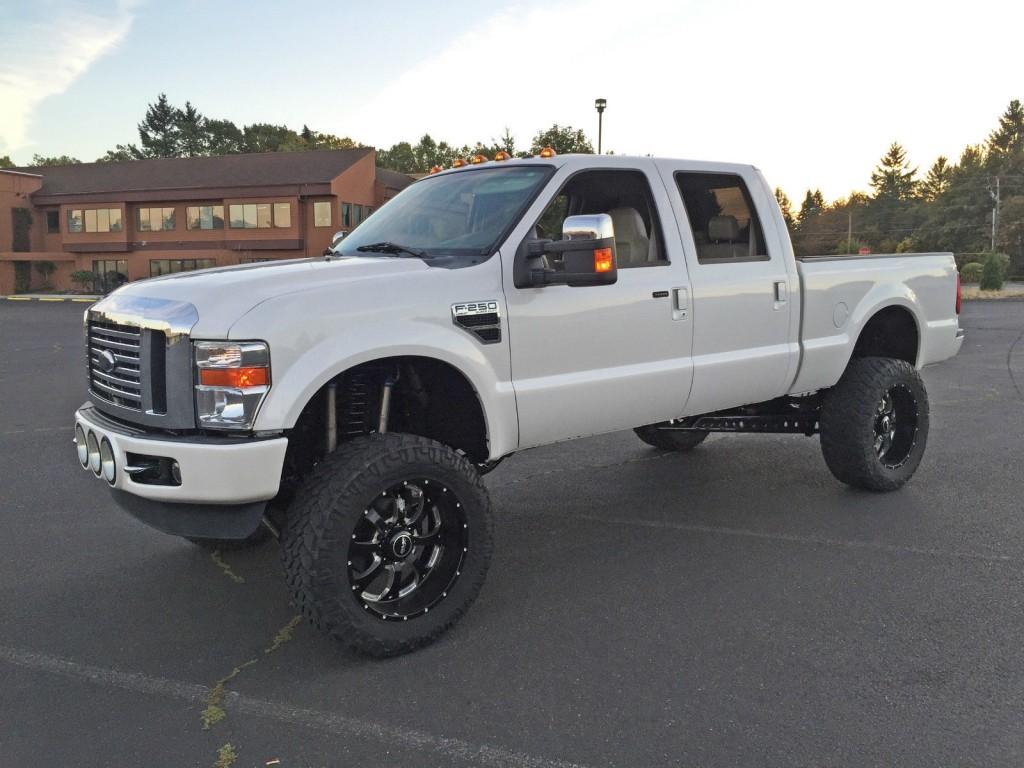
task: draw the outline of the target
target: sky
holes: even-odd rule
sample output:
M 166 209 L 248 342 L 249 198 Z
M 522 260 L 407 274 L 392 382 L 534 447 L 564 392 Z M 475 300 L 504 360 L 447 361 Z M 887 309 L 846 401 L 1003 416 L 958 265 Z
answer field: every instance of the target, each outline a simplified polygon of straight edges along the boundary
M 421 1 L 298 3 L 229 0 L 221 3 L 147 0 L 0 0 L 0 154 L 26 164 L 35 153 L 94 160 L 118 143 L 137 142 L 136 124 L 160 91 L 178 106 L 189 100 L 209 117 L 310 127 L 382 148 L 426 134 L 459 145 L 497 139 L 507 127 L 524 148 L 535 133 L 557 122 L 584 129 L 596 144 L 595 98 L 605 98 L 604 149 L 618 153 L 754 163 L 798 204 L 806 189 L 819 187 L 830 200 L 868 187 L 869 173 L 892 141 L 900 141 L 922 174 L 939 154 L 955 159 L 967 144 L 983 142 L 1012 98 L 1024 98 L 1024 66 L 1019 38 L 1024 25 L 1024 3 L 996 0 L 950 2 L 793 0 L 546 0 L 425 3 Z

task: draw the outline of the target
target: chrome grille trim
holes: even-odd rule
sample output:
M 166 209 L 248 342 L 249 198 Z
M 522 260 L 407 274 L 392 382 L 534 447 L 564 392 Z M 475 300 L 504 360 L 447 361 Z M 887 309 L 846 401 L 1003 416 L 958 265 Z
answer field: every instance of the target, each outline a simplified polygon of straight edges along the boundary
M 88 364 L 90 391 L 97 398 L 117 406 L 141 412 L 143 401 L 141 374 L 141 359 L 142 337 L 140 328 L 103 321 L 90 320 L 88 324 Z M 99 370 L 98 364 L 103 354 L 109 354 L 115 361 L 114 367 L 108 371 Z

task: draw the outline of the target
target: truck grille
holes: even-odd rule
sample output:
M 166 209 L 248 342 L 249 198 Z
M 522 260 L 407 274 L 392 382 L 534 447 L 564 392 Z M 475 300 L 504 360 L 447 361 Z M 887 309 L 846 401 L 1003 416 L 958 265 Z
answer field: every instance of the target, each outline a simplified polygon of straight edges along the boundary
M 135 410 L 142 411 L 142 333 L 140 328 L 103 321 L 91 320 L 88 327 L 88 353 L 90 390 L 95 397 L 115 405 Z

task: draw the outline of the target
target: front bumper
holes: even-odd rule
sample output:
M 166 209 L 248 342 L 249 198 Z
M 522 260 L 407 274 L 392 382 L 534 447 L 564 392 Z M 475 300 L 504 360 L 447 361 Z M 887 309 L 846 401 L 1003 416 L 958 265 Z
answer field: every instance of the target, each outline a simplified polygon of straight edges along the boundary
M 87 402 L 75 413 L 75 420 L 87 436 L 91 431 L 99 444 L 105 437 L 111 447 L 116 469 L 114 480 L 110 485 L 116 502 L 136 517 L 159 529 L 178 535 L 215 538 L 241 538 L 252 532 L 259 523 L 266 502 L 277 495 L 288 440 L 284 437 L 242 440 L 219 438 L 157 436 L 124 426 L 105 417 Z M 123 470 L 130 465 L 128 453 L 137 464 L 140 456 L 166 458 L 178 463 L 181 484 L 168 485 L 139 482 Z

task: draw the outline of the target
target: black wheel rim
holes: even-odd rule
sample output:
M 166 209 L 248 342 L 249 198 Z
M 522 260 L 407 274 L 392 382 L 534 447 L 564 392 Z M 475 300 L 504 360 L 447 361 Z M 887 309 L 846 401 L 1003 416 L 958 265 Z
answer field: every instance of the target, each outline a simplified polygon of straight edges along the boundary
M 919 410 L 917 400 L 910 388 L 903 384 L 896 384 L 888 389 L 883 395 L 877 407 L 874 422 L 874 449 L 880 461 L 886 468 L 897 469 L 907 462 L 916 444 L 919 422 Z
M 438 482 L 418 477 L 391 486 L 374 499 L 365 509 L 351 536 L 348 549 L 348 572 L 352 595 L 368 611 L 384 620 L 404 621 L 427 613 L 445 598 L 460 575 L 469 546 L 468 527 L 463 506 L 452 490 Z

